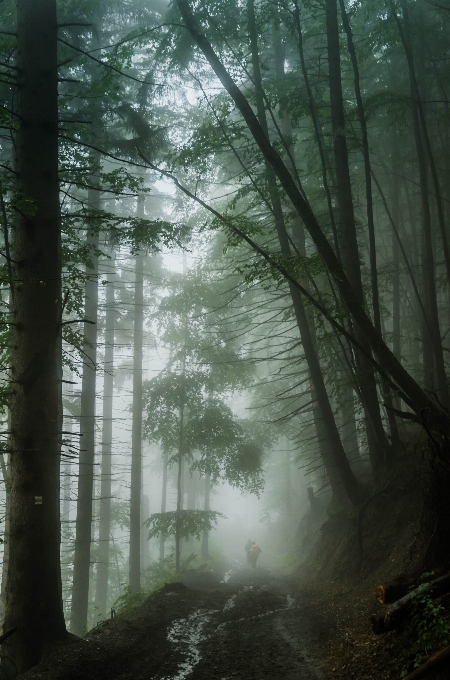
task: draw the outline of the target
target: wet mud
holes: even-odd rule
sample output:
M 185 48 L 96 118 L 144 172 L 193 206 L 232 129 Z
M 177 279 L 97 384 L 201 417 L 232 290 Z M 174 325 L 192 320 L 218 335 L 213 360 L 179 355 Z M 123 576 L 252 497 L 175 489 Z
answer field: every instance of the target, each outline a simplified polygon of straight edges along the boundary
M 132 614 L 105 623 L 85 640 L 77 640 L 53 650 L 45 662 L 22 677 L 27 679 L 44 678 L 51 680 L 102 679 L 141 680 L 260 680 L 282 678 L 289 680 L 328 680 L 324 659 L 328 628 L 325 617 L 309 594 L 296 589 L 287 578 L 267 570 L 235 568 L 226 574 L 221 582 L 193 573 L 186 579 L 190 584 L 169 584 Z

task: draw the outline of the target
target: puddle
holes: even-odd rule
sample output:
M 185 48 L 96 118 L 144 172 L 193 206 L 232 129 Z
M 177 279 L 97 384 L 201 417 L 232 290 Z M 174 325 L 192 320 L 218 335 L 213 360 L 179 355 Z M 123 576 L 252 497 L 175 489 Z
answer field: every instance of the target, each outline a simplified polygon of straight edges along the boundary
M 176 674 L 168 676 L 163 676 L 160 680 L 183 680 L 189 676 L 201 659 L 201 655 L 199 649 L 199 645 L 207 638 L 203 634 L 203 630 L 213 611 L 199 610 L 188 617 L 184 619 L 180 619 L 174 622 L 168 633 L 167 639 L 174 644 L 177 651 L 181 653 L 184 657 L 184 661 L 180 662 Z
M 290 609 L 296 607 L 296 601 L 294 597 L 289 594 L 286 596 L 287 602 L 287 609 Z
M 233 594 L 231 598 L 228 599 L 223 608 L 223 610 L 224 612 L 229 610 L 236 606 L 236 602 L 237 594 Z
M 230 579 L 233 569 L 230 569 L 229 571 L 225 573 L 222 581 L 220 582 L 223 583 L 228 583 Z

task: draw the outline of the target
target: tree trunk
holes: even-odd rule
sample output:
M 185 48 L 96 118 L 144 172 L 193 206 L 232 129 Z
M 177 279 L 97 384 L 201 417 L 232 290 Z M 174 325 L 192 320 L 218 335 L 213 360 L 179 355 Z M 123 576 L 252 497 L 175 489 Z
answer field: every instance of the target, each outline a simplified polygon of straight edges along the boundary
M 183 470 L 183 455 L 184 433 L 185 390 L 185 375 L 186 353 L 187 323 L 187 318 L 185 324 L 185 335 L 183 353 L 182 357 L 180 374 L 181 378 L 181 388 L 179 414 L 179 437 L 178 460 L 177 483 L 177 497 L 176 520 L 175 543 L 175 569 L 178 574 L 180 570 L 181 544 L 181 513 L 183 509 L 183 490 L 182 486 Z
M 342 262 L 351 284 L 358 297 L 360 304 L 364 307 L 364 297 L 361 276 L 358 244 L 349 169 L 341 75 L 339 35 L 337 8 L 337 0 L 326 0 L 326 21 L 332 132 L 337 182 L 337 195 L 339 219 L 338 229 Z M 363 401 L 370 458 L 374 477 L 378 477 L 379 471 L 385 462 L 389 444 L 385 434 L 381 418 L 376 385 L 372 369 L 366 357 L 359 352 L 355 353 L 359 371 L 364 375 L 359 378 L 359 385 Z M 355 336 L 362 346 L 370 352 L 368 343 L 359 329 L 355 328 Z M 377 283 L 374 292 L 379 321 Z M 371 243 L 372 259 L 375 258 L 375 244 Z M 375 327 L 381 337 L 380 329 L 375 320 Z M 370 184 L 369 200 L 372 201 Z M 372 262 L 372 277 L 374 274 L 374 267 Z M 374 236 L 372 223 L 372 238 Z
M 355 412 L 354 392 L 351 386 L 343 386 L 343 394 L 340 408 L 342 415 L 341 435 L 343 446 L 349 461 L 353 461 L 358 458 L 360 454 L 357 433 L 357 426 Z M 344 383 L 347 379 L 347 376 L 342 371 L 342 380 Z
M 134 340 L 133 377 L 132 438 L 131 483 L 130 508 L 130 542 L 129 565 L 129 584 L 131 592 L 138 593 L 141 589 L 140 575 L 141 519 L 142 465 L 142 411 L 143 407 L 142 386 L 144 298 L 143 286 L 144 254 L 139 254 L 136 258 L 135 274 L 136 278 L 135 285 Z M 138 216 L 143 217 L 144 199 L 140 197 L 138 205 Z
M 168 460 L 168 451 L 165 449 L 163 457 L 163 466 L 162 485 L 161 508 L 161 514 L 166 512 L 167 486 Z M 159 554 L 160 560 L 163 560 L 165 556 L 165 538 L 162 532 L 160 535 L 160 541 Z
M 412 99 L 417 110 L 419 121 L 430 169 L 436 203 L 437 214 L 441 237 L 443 255 L 447 277 L 447 281 L 450 281 L 450 250 L 448 241 L 442 197 L 442 193 L 439 181 L 437 169 L 431 144 L 425 112 L 422 102 L 422 98 L 417 79 L 413 53 L 411 48 L 411 44 L 409 20 L 409 12 L 405 2 L 402 0 L 402 10 L 404 22 L 404 31 L 394 9 L 394 13 L 400 36 L 408 63 L 409 75 L 412 95 Z M 423 19 L 423 13 L 420 11 L 419 22 Z M 423 54 L 423 37 L 422 35 L 421 51 Z M 443 100 L 447 99 L 444 93 Z
M 150 547 L 147 529 L 143 523 L 141 523 L 140 537 L 141 537 L 141 575 L 150 566 Z M 150 507 L 148 495 L 142 493 L 141 513 L 141 517 L 143 522 L 150 517 Z
M 392 292 L 392 314 L 393 352 L 397 359 L 401 360 L 401 322 L 400 299 L 400 249 L 398 240 L 393 230 L 392 237 L 393 277 Z M 399 172 L 399 151 L 397 141 L 397 133 L 394 131 L 391 138 L 392 160 L 393 165 L 392 170 L 391 185 L 391 202 L 392 218 L 398 229 L 400 226 L 399 220 L 400 214 L 400 195 Z M 400 400 L 396 399 L 394 404 L 398 409 Z
M 96 578 L 95 607 L 99 620 L 105 620 L 107 613 L 111 520 L 112 470 L 112 438 L 113 416 L 114 367 L 115 321 L 116 317 L 115 302 L 115 253 L 111 252 L 111 259 L 106 262 L 108 268 L 107 275 L 105 307 L 106 307 L 104 341 L 105 345 L 104 356 L 103 414 L 102 435 L 101 477 L 99 519 L 98 558 Z
M 327 432 L 313 383 L 311 380 L 311 391 L 313 404 L 313 416 L 318 442 L 319 450 L 323 460 L 327 462 L 328 477 L 335 496 L 339 497 L 343 495 L 343 486 L 338 474 L 332 463 L 333 455 Z M 327 195 L 332 230 L 335 235 L 335 248 L 338 253 L 338 244 L 330 193 L 327 183 L 327 168 L 324 156 L 320 130 L 304 61 L 300 22 L 298 8 L 296 6 L 296 15 L 298 24 L 299 40 L 299 46 L 304 78 L 308 94 L 310 110 L 314 123 L 316 138 L 322 161 L 324 187 Z M 305 232 L 299 215 L 294 215 L 291 225 L 293 242 L 296 250 L 300 256 L 306 257 Z M 275 39 L 275 66 L 277 81 L 281 86 L 285 75 L 284 68 L 284 56 L 280 37 L 277 32 Z M 282 118 L 282 134 L 288 138 L 292 138 L 292 130 L 290 118 L 285 112 L 279 111 Z M 316 353 L 317 349 L 314 316 L 311 311 L 305 310 L 308 324 Z M 277 211 L 281 216 L 281 209 L 278 192 L 273 191 L 277 196 L 276 202 L 278 206 Z M 310 286 L 308 280 L 302 281 L 303 286 L 309 290 Z M 291 159 L 288 159 L 287 164 L 291 167 Z M 292 148 L 291 158 L 295 155 Z M 290 253 L 290 244 L 287 245 Z M 284 229 L 284 216 L 283 219 L 283 231 Z
M 385 371 L 397 384 L 403 393 L 403 397 L 410 407 L 421 417 L 426 413 L 428 426 L 435 431 L 450 431 L 450 418 L 417 383 L 389 349 L 374 327 L 335 254 L 309 204 L 302 195 L 277 151 L 270 143 L 247 100 L 219 59 L 205 35 L 201 31 L 187 0 L 175 0 L 187 28 L 222 84 L 234 101 L 263 156 L 273 169 L 287 196 L 302 219 L 340 294 L 345 305 Z
M 11 406 L 11 447 L 14 452 L 10 460 L 11 489 L 9 566 L 6 601 L 5 629 L 19 627 L 4 646 L 4 653 L 14 665 L 14 677 L 39 662 L 44 646 L 66 635 L 63 612 L 60 571 L 60 434 L 58 426 L 61 359 L 59 340 L 61 309 L 61 266 L 59 257 L 60 215 L 58 169 L 57 23 L 55 0 L 17 0 L 17 114 L 21 122 L 15 141 L 18 193 L 32 202 L 33 210 L 18 211 L 15 224 L 14 261 L 14 280 L 20 282 L 15 292 L 11 370 L 14 388 Z
M 326 196 L 329 216 L 333 235 L 335 252 L 339 257 L 339 244 L 333 206 L 332 198 L 328 180 L 328 169 L 323 146 L 322 133 L 314 101 L 313 93 L 310 83 L 304 56 L 302 28 L 300 18 L 300 13 L 297 0 L 294 0 L 294 17 L 298 40 L 298 48 L 303 78 L 308 98 L 308 105 L 314 129 L 315 137 L 321 161 L 323 183 Z M 345 399 L 346 414 L 344 418 L 345 428 L 343 432 L 343 445 L 347 455 L 350 450 L 354 455 L 358 448 L 356 436 L 356 427 L 353 397 Z M 299 239 L 300 219 L 298 215 L 294 217 L 293 237 L 300 254 L 305 256 L 304 235 L 304 230 L 301 226 L 301 239 Z M 284 59 L 280 60 L 277 53 L 276 58 L 276 74 L 279 81 L 284 77 Z M 352 394 L 352 390 L 348 390 Z
M 403 2 L 403 9 L 406 32 L 402 32 L 400 22 L 396 17 L 408 62 L 411 98 L 413 102 L 412 111 L 414 135 L 419 171 L 420 189 L 422 209 L 423 247 L 423 278 L 425 307 L 428 317 L 428 323 L 424 323 L 424 334 L 429 329 L 434 360 L 424 352 L 424 373 L 425 380 L 429 380 L 430 374 L 435 376 L 434 384 L 429 385 L 430 389 L 436 390 L 441 403 L 449 409 L 450 403 L 441 338 L 436 288 L 431 215 L 429 197 L 427 162 L 423 146 L 424 142 L 427 147 L 432 175 L 436 179 L 434 187 L 438 204 L 443 244 L 444 255 L 448 274 L 450 270 L 450 260 L 440 197 L 440 190 L 434 165 L 434 161 L 427 133 L 426 123 L 415 76 L 414 64 L 409 45 L 408 12 Z M 424 343 L 424 349 L 428 344 Z
M 351 470 L 341 442 L 327 393 L 318 357 L 316 352 L 301 293 L 290 283 L 290 292 L 303 347 L 311 378 L 314 391 L 317 396 L 317 418 L 323 422 L 329 447 L 324 459 L 324 463 L 335 495 L 342 496 L 342 486 L 353 504 L 359 503 L 360 493 L 359 485 Z M 268 129 L 264 106 L 261 74 L 260 70 L 254 9 L 254 0 L 248 0 L 247 5 L 250 39 L 252 54 L 253 78 L 255 83 L 258 120 L 268 139 Z M 274 173 L 272 167 L 266 162 L 266 172 L 269 194 L 274 216 L 276 229 L 282 255 L 290 256 L 291 252 L 289 240 L 285 226 L 281 202 Z M 336 467 L 337 475 L 332 469 Z M 322 440 L 319 436 L 319 446 Z
M 408 65 L 411 100 L 413 101 L 412 110 L 413 127 L 419 173 L 422 216 L 423 242 L 423 284 L 426 314 L 423 323 L 423 336 L 424 380 L 427 388 L 435 390 L 441 403 L 448 409 L 450 405 L 450 397 L 447 384 L 438 313 L 430 206 L 428 184 L 428 172 L 424 144 L 426 148 L 433 181 L 447 275 L 450 273 L 450 257 L 442 205 L 441 193 L 427 128 L 425 116 L 417 83 L 409 31 L 409 13 L 404 1 L 402 7 L 404 23 L 403 27 L 396 13 L 394 4 L 390 2 L 391 9 L 398 28 Z M 429 331 L 431 343 L 425 334 Z M 432 349 L 433 357 L 429 356 Z
M 3 559 L 1 575 L 0 610 L 0 615 L 1 625 L 3 625 L 5 618 L 6 591 L 8 575 L 9 557 L 10 531 L 10 480 L 8 468 L 2 466 L 4 482 L 5 482 L 5 511 L 4 520 L 3 543 Z
M 87 243 L 90 250 L 91 266 L 86 267 L 85 302 L 85 314 L 83 356 L 83 367 L 80 412 L 80 444 L 75 545 L 70 627 L 72 634 L 81 635 L 86 632 L 88 612 L 90 564 L 92 533 L 92 507 L 95 449 L 95 412 L 96 390 L 97 334 L 98 299 L 98 258 L 97 254 L 99 239 L 98 232 L 87 234 Z M 90 188 L 88 200 L 91 208 L 99 209 L 100 191 Z
M 293 0 L 294 8 L 294 18 L 298 41 L 298 48 L 301 67 L 303 78 L 308 99 L 308 105 L 311 118 L 313 124 L 316 142 L 318 149 L 321 162 L 323 184 L 326 196 L 329 216 L 333 234 L 335 253 L 339 258 L 339 243 L 334 213 L 333 204 L 328 177 L 328 170 L 323 143 L 323 137 L 321 128 L 314 101 L 313 92 L 311 87 L 304 56 L 303 39 L 302 28 L 300 18 L 300 12 L 297 0 Z
M 204 507 L 204 511 L 209 511 L 210 509 L 211 480 L 210 472 L 206 472 L 205 477 L 205 486 Z M 207 560 L 209 559 L 209 531 L 204 531 L 202 535 L 201 552 L 202 559 Z
M 364 164 L 364 171 L 366 195 L 366 206 L 369 243 L 370 273 L 374 324 L 377 331 L 382 337 L 382 322 L 379 295 L 377 259 L 373 203 L 372 178 L 368 134 L 364 108 L 360 85 L 359 67 L 355 50 L 352 31 L 345 7 L 344 0 L 339 0 L 343 23 L 347 38 L 347 43 L 353 69 L 355 94 L 357 103 L 358 116 L 362 138 L 362 149 Z M 389 389 L 383 380 L 381 386 L 384 401 L 387 406 L 387 416 L 391 433 L 391 443 L 397 447 L 400 443 L 398 430 L 395 416 L 392 410 L 392 399 Z

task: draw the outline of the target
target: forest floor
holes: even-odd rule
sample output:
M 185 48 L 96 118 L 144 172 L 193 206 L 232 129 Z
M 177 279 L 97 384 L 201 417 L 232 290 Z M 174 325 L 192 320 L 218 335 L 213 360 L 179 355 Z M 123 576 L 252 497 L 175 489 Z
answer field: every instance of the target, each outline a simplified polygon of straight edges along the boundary
M 288 680 L 327 680 L 331 677 L 326 669 L 325 650 L 331 629 L 328 612 L 312 593 L 304 590 L 285 575 L 265 569 L 250 569 L 235 567 L 227 573 L 221 582 L 214 580 L 211 575 L 191 572 L 189 587 L 181 583 L 169 583 L 132 613 L 108 620 L 82 640 L 76 639 L 55 648 L 41 664 L 21 677 L 27 680 L 104 680 L 151 680 L 269 680 L 277 678 Z
M 85 639 L 74 638 L 53 648 L 41 664 L 22 676 L 23 680 L 328 680 L 335 678 L 354 680 L 398 680 L 401 676 L 401 655 L 406 643 L 397 630 L 382 636 L 374 636 L 369 621 L 370 615 L 379 608 L 367 581 L 344 587 L 341 580 L 313 582 L 267 569 L 250 570 L 237 565 L 220 580 L 212 574 L 192 571 L 184 579 L 189 583 L 169 583 L 133 611 L 106 621 L 88 634 Z M 449 680 L 450 669 L 429 678 Z
M 344 512 L 331 514 L 325 498 L 317 501 L 300 523 L 294 540 L 301 566 L 291 575 L 281 569 L 258 568 L 253 570 L 237 563 L 224 574 L 195 570 L 184 573 L 183 583 L 168 583 L 133 611 L 106 621 L 82 639 L 75 638 L 52 649 L 39 665 L 21 677 L 25 680 L 329 680 L 335 678 L 350 680 L 400 680 L 403 674 L 449 643 L 447 628 L 439 640 L 418 647 L 408 627 L 376 636 L 371 629 L 370 616 L 384 609 L 375 599 L 375 586 L 390 582 L 399 576 L 419 576 L 423 571 L 423 538 L 430 539 L 423 531 L 423 505 L 420 501 L 426 490 L 426 469 L 421 441 L 417 442 L 391 470 L 388 481 L 358 515 Z M 450 627 L 450 594 L 434 602 Z M 427 678 L 430 680 L 450 680 L 450 664 Z

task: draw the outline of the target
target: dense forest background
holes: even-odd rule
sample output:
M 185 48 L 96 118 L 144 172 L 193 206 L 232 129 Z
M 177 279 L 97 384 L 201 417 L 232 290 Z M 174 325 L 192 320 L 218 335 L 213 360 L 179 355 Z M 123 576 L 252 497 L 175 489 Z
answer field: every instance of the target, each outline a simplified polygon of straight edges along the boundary
M 216 562 L 241 554 L 249 532 L 267 535 L 268 560 L 291 567 L 301 559 L 295 539 L 302 515 L 321 498 L 330 516 L 357 513 L 386 485 L 392 468 L 404 460 L 407 437 L 421 428 L 428 440 L 425 527 L 431 527 L 423 564 L 447 563 L 450 402 L 448 382 L 450 265 L 449 4 L 426 0 L 252 0 L 227 2 L 62 0 L 0 2 L 0 220 L 2 225 L 0 334 L 2 431 L 1 436 L 3 563 L 1 594 L 6 629 L 21 623 L 7 650 L 20 671 L 36 664 L 46 643 L 71 631 L 80 636 L 115 609 L 129 607 L 186 566 L 193 555 Z

